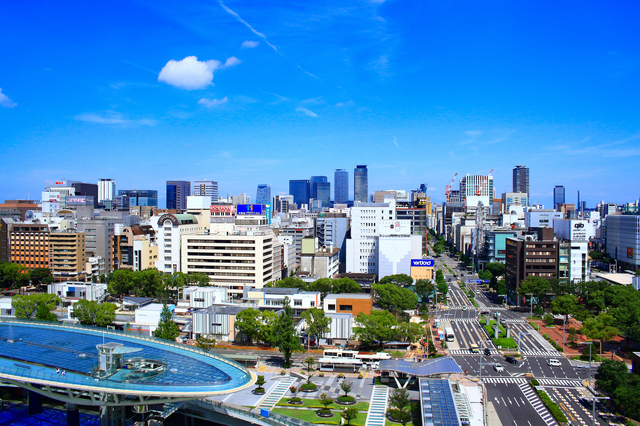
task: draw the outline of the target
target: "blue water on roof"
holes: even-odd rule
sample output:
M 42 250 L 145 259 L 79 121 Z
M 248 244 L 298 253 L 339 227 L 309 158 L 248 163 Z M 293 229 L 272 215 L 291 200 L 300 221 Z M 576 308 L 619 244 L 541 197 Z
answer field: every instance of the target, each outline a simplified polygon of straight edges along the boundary
M 103 343 L 102 329 L 73 329 L 53 328 L 38 324 L 14 324 L 0 324 L 0 358 L 0 367 L 14 369 L 19 375 L 34 377 L 35 374 L 47 374 L 47 381 L 51 378 L 55 381 L 92 382 L 87 384 L 94 384 L 97 380 L 87 377 L 98 362 L 96 345 Z M 105 334 L 104 343 L 114 342 L 121 343 L 128 347 L 143 349 L 130 355 L 159 359 L 167 363 L 167 371 L 159 375 L 140 382 L 130 381 L 125 386 L 130 388 L 134 385 L 142 385 L 164 390 L 165 385 L 186 387 L 190 391 L 216 390 L 226 390 L 245 384 L 250 380 L 250 376 L 231 362 L 228 363 L 202 354 L 128 336 L 116 336 Z M 97 386 L 121 386 L 108 380 L 99 380 Z M 55 373 L 55 368 L 63 369 L 68 373 L 63 377 Z M 21 364 L 20 361 L 39 364 L 35 365 Z

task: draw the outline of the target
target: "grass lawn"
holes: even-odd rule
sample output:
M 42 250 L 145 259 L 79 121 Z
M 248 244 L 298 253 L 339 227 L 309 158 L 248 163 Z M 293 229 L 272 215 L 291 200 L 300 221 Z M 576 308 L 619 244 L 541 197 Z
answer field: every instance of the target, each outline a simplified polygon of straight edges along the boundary
M 308 408 L 312 407 L 323 408 L 324 406 L 316 399 L 303 399 L 303 404 L 299 405 L 288 404 L 287 401 L 291 398 L 285 397 L 280 400 L 276 405 L 280 407 L 282 406 L 295 407 L 301 407 Z M 354 407 L 360 411 L 364 411 L 369 409 L 369 401 L 360 401 L 353 405 L 347 405 L 345 406 L 337 404 L 335 402 L 329 405 L 328 408 L 333 409 L 338 409 L 342 410 L 346 407 Z
M 334 416 L 329 418 L 321 418 L 316 415 L 316 410 L 304 409 L 299 410 L 283 408 L 274 408 L 272 412 L 290 417 L 295 418 L 312 423 L 327 424 L 335 424 L 339 425 L 341 421 L 341 412 L 337 411 L 334 411 Z M 351 421 L 351 425 L 358 426 L 364 426 L 366 421 L 367 413 L 358 413 L 358 415 L 355 419 Z
M 572 356 L 571 359 L 574 360 L 589 361 L 590 358 L 588 353 L 578 356 Z M 592 354 L 591 359 L 592 362 L 601 362 L 604 357 L 602 358 L 598 355 L 594 354 Z
M 394 426 L 401 425 L 400 423 L 396 423 L 392 422 L 385 418 L 385 426 Z M 407 426 L 413 426 L 413 424 L 414 423 L 411 422 L 407 423 Z
M 480 322 L 491 337 L 495 345 L 504 348 L 509 348 L 513 349 L 517 348 L 517 346 L 514 339 L 510 337 L 508 339 L 506 336 L 506 331 L 502 325 L 498 323 L 499 330 L 500 330 L 498 339 L 493 338 L 494 335 L 493 326 L 498 321 L 494 320 L 490 320 L 488 326 L 486 323 L 483 317 Z

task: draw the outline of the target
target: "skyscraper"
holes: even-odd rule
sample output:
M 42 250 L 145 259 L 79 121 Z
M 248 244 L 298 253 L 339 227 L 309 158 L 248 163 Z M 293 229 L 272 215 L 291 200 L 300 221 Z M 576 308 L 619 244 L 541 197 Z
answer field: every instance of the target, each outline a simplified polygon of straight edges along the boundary
M 366 165 L 358 165 L 354 170 L 354 202 L 359 201 L 364 203 L 368 202 L 368 171 Z
M 200 181 L 194 181 L 193 196 L 206 196 L 211 198 L 211 203 L 217 202 L 219 194 L 218 185 L 218 181 L 210 181 L 206 180 Z
M 123 204 L 118 205 L 120 208 L 124 208 L 126 202 L 127 208 L 130 206 L 149 206 L 158 207 L 158 190 L 118 190 L 118 196 L 127 198 L 118 200 Z
M 564 186 L 560 185 L 556 185 L 554 188 L 553 195 L 554 200 L 553 202 L 554 208 L 558 208 L 559 203 L 560 204 L 565 204 L 565 190 Z
M 319 182 L 314 185 L 315 199 L 322 202 L 322 208 L 330 208 L 330 182 Z
M 527 204 L 528 206 L 529 182 L 529 168 L 524 165 L 517 165 L 513 170 L 513 193 L 527 193 Z
M 271 204 L 271 189 L 270 185 L 266 184 L 259 184 L 257 188 L 256 200 L 256 204 Z
M 116 184 L 115 180 L 111 179 L 99 179 L 98 186 L 98 200 L 96 200 L 100 202 L 103 200 L 112 200 L 115 195 L 116 197 Z
M 341 169 L 336 169 L 334 176 L 334 199 L 335 203 L 345 203 L 349 200 L 348 179 L 349 179 L 347 170 Z
M 186 210 L 186 197 L 191 194 L 191 183 L 187 181 L 179 181 L 167 181 L 166 186 L 166 209 Z
M 310 193 L 310 180 L 289 180 L 289 194 L 293 196 L 294 203 L 298 205 L 298 207 L 309 203 Z

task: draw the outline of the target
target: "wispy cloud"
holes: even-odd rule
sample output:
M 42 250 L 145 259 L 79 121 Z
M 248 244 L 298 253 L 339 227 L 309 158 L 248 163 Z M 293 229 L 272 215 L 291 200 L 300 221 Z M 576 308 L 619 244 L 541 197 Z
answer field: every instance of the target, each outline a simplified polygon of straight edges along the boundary
M 208 108 L 218 107 L 223 105 L 227 103 L 229 98 L 225 97 L 221 99 L 211 99 L 201 98 L 198 102 L 198 104 L 202 105 Z
M 218 2 L 223 9 L 232 16 L 239 22 L 241 23 L 251 30 L 254 34 L 263 39 L 264 42 L 269 46 L 276 52 L 279 50 L 272 44 L 268 40 L 264 34 L 256 30 L 247 22 L 243 19 L 234 11 L 225 5 L 222 0 L 218 0 Z
M 322 97 L 314 97 L 316 98 L 311 98 L 301 101 L 302 104 L 311 105 L 317 105 L 321 103 L 324 103 L 322 99 Z
M 16 103 L 9 98 L 9 97 L 2 93 L 2 88 L 0 88 L 0 106 L 7 108 L 12 108 L 18 105 Z
M 308 109 L 301 106 L 299 106 L 294 110 L 297 112 L 301 112 L 307 116 L 315 118 L 319 116 L 318 115 L 312 111 Z
M 335 107 L 343 107 L 354 106 L 354 102 L 351 100 L 344 102 L 340 102 L 336 103 Z
M 393 142 L 394 143 L 396 147 L 400 148 L 399 143 L 398 145 L 397 139 L 398 138 L 394 137 Z
M 241 44 L 241 48 L 254 48 L 258 46 L 260 42 L 256 41 L 245 41 Z
M 107 111 L 105 114 L 89 113 L 84 113 L 74 116 L 75 121 L 79 121 L 93 123 L 109 125 L 136 126 L 154 126 L 157 124 L 157 120 L 151 119 L 132 119 L 126 118 L 123 114 L 111 111 Z
M 241 63 L 240 59 L 237 58 L 233 56 L 232 56 L 227 59 L 222 67 L 223 68 L 228 68 L 237 65 Z
M 132 65 L 136 67 L 144 70 L 156 75 L 158 75 L 158 73 L 154 71 L 142 66 L 126 60 L 122 59 L 122 62 Z

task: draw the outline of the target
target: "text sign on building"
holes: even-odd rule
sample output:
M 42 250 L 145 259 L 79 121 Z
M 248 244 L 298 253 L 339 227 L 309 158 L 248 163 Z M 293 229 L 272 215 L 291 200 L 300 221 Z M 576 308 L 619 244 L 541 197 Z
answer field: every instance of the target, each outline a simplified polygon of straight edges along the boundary
M 434 267 L 434 260 L 432 259 L 412 259 L 411 262 L 411 267 Z
M 92 196 L 66 196 L 65 198 L 65 202 L 67 206 L 80 206 L 93 205 L 94 203 L 94 197 Z
M 235 212 L 235 206 L 231 205 L 211 205 L 210 208 L 210 213 L 213 214 L 217 213 L 220 214 L 224 214 L 233 215 Z
M 237 207 L 237 211 L 236 209 L 238 215 L 263 215 L 264 213 L 263 209 L 263 205 L 259 204 L 238 204 Z

